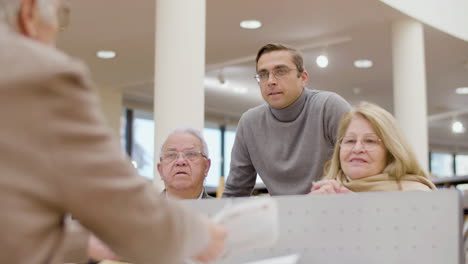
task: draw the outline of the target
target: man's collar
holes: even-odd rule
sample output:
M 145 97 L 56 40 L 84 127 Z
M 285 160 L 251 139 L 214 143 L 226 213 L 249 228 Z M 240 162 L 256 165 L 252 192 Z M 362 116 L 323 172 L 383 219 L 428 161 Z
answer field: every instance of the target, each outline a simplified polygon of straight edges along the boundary
M 199 198 L 192 198 L 195 199 L 202 199 L 208 197 L 209 197 L 204 188 L 202 188 L 202 189 L 198 197 Z M 168 190 L 164 189 L 161 194 L 162 195 L 168 198 L 169 199 L 182 199 L 174 196 L 172 196 L 166 191 Z

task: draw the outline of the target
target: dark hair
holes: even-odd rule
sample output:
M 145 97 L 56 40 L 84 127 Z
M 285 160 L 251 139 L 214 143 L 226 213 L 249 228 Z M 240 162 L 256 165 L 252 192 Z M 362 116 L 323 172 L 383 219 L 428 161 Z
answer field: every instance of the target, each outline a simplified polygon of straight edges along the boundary
M 292 60 L 296 67 L 298 71 L 298 73 L 300 73 L 304 72 L 303 60 L 302 55 L 298 50 L 288 46 L 282 44 L 276 43 L 271 43 L 265 45 L 259 49 L 257 53 L 256 60 L 256 68 L 259 60 L 262 55 L 273 51 L 280 51 L 284 50 L 289 51 L 290 55 L 291 53 Z

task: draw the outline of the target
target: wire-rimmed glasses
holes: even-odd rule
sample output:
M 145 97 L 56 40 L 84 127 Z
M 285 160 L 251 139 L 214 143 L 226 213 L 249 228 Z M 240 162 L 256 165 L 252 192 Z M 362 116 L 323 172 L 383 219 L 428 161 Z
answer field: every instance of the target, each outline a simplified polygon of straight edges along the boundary
M 204 155 L 201 151 L 195 150 L 187 150 L 183 151 L 167 151 L 162 153 L 160 159 L 161 161 L 165 162 L 170 163 L 178 159 L 180 154 L 185 159 L 189 160 L 190 161 L 194 161 L 198 160 L 203 157 L 207 158 L 205 154 Z
M 341 138 L 339 142 L 341 147 L 343 151 L 349 151 L 353 149 L 356 145 L 359 140 L 362 146 L 366 151 L 370 152 L 375 150 L 379 146 L 381 141 L 382 141 L 379 137 L 375 136 L 366 136 L 360 139 L 360 140 L 357 137 L 353 136 L 346 136 Z
M 298 69 L 293 69 L 286 67 L 281 67 L 273 69 L 271 72 L 265 70 L 263 71 L 258 72 L 255 76 L 256 81 L 259 83 L 265 83 L 269 78 L 270 74 L 271 74 L 277 79 L 284 77 L 292 71 Z

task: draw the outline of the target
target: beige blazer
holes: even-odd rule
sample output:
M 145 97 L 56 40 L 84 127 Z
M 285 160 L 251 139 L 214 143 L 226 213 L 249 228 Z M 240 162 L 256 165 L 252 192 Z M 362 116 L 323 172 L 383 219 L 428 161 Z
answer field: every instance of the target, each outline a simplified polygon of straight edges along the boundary
M 64 246 L 68 226 L 63 220 L 65 215 L 71 213 L 84 226 L 108 244 L 115 251 L 127 260 L 138 264 L 169 263 L 179 264 L 181 259 L 193 255 L 207 245 L 209 239 L 206 225 L 199 216 L 182 207 L 176 202 L 161 198 L 147 181 L 138 176 L 104 120 L 95 91 L 87 70 L 84 65 L 54 49 L 23 37 L 0 25 L 0 208 L 2 212 L 0 219 L 0 263 L 30 264 L 63 263 Z M 74 242 L 81 254 L 83 258 L 86 241 L 86 235 Z

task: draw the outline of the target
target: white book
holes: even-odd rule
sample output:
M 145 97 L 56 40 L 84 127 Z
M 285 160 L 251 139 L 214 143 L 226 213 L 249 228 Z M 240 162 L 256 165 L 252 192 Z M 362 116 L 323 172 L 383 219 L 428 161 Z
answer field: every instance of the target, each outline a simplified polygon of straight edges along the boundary
M 284 256 L 267 259 L 262 260 L 258 261 L 250 262 L 244 264 L 296 264 L 300 257 L 299 254 L 294 254 L 292 255 Z
M 275 199 L 268 197 L 262 197 L 228 205 L 219 212 L 213 217 L 213 221 L 224 227 L 227 231 L 227 235 L 225 252 L 222 258 L 238 255 L 247 251 L 258 248 L 268 248 L 274 246 L 279 237 L 279 225 L 278 206 Z M 292 254 L 291 256 L 279 257 L 261 261 L 246 263 L 247 264 L 292 264 L 296 263 L 298 256 Z M 119 264 L 122 262 L 104 261 L 100 264 Z M 185 260 L 185 264 L 197 263 L 191 260 Z
M 279 237 L 279 225 L 278 206 L 276 200 L 268 197 L 266 198 L 257 198 L 235 204 L 230 204 L 214 216 L 213 220 L 222 226 L 227 229 L 227 238 L 225 256 L 237 255 L 246 251 L 258 248 L 268 248 L 274 246 Z

